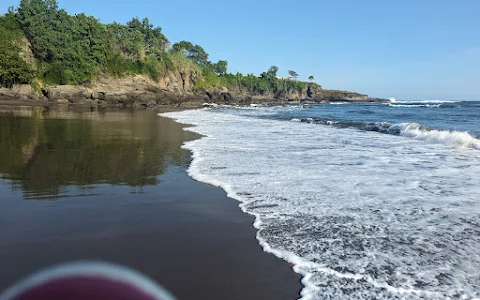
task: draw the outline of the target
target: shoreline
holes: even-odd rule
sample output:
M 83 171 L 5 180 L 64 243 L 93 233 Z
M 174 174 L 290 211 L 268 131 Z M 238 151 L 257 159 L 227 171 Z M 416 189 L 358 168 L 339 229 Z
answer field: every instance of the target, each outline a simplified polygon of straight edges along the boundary
M 197 153 L 189 147 L 185 147 L 191 154 L 191 159 L 190 164 L 186 171 L 187 171 L 188 176 L 197 182 L 211 186 L 220 189 L 225 193 L 226 197 L 238 203 L 237 206 L 242 213 L 255 221 L 250 224 L 256 233 L 255 237 L 257 244 L 266 254 L 271 255 L 280 260 L 286 263 L 292 267 L 292 271 L 298 276 L 301 288 L 298 294 L 299 298 L 298 299 L 302 298 L 302 291 L 304 291 L 307 286 L 303 281 L 307 274 L 303 273 L 293 261 L 299 260 L 299 257 L 290 257 L 283 254 L 279 251 L 271 247 L 266 240 L 261 238 L 258 234 L 262 221 L 259 214 L 248 211 L 245 207 L 245 203 L 239 198 L 237 194 L 228 189 L 226 185 L 216 183 L 215 180 L 211 181 L 207 180 L 201 180 L 190 172 L 191 166 L 195 159 Z M 186 142 L 197 140 L 206 137 L 188 128 L 197 126 L 190 123 L 182 123 L 172 117 L 163 115 L 166 111 L 158 113 L 158 117 L 167 118 L 180 125 L 185 132 L 191 133 L 200 136 L 195 139 Z
M 0 96 L 0 106 L 9 107 L 34 107 L 38 106 L 49 107 L 61 106 L 70 107 L 90 107 L 119 108 L 145 109 L 168 110 L 175 110 L 198 109 L 207 106 L 211 107 L 217 105 L 222 105 L 241 106 L 248 107 L 258 105 L 303 105 L 308 107 L 314 104 L 328 104 L 343 103 L 347 104 L 370 103 L 386 103 L 385 101 L 375 100 L 356 101 L 340 100 L 334 100 L 326 102 L 317 102 L 300 100 L 290 101 L 280 101 L 276 100 L 268 101 L 263 100 L 257 101 L 248 104 L 241 104 L 235 103 L 231 104 L 213 101 L 213 102 L 192 101 L 176 104 L 151 104 L 143 103 L 131 105 L 117 104 L 112 104 L 101 102 L 91 102 L 69 103 L 57 102 L 46 100 L 27 100 L 19 98 L 5 97 Z M 202 100 L 209 101 L 204 99 Z
M 17 85 L 10 89 L 0 87 L 0 102 L 25 103 L 30 104 L 36 102 L 43 103 L 47 105 L 54 104 L 93 105 L 140 108 L 152 108 L 166 106 L 189 108 L 195 108 L 202 107 L 204 103 L 227 105 L 249 106 L 253 104 L 275 105 L 298 104 L 323 104 L 343 102 L 350 103 L 366 103 L 370 102 L 385 103 L 391 103 L 389 99 L 373 98 L 357 93 L 333 90 L 320 90 L 313 92 L 279 96 L 260 93 L 247 93 L 237 90 L 233 90 L 214 88 L 203 90 L 186 89 L 182 90 L 163 88 L 156 83 L 144 77 L 138 76 L 114 79 L 105 78 L 96 83 L 87 86 L 77 85 L 66 85 L 48 86 L 36 91 L 29 84 Z
M 62 262 L 83 259 L 105 260 L 126 265 L 144 273 L 167 288 L 179 299 L 299 299 L 301 289 L 300 276 L 293 271 L 292 265 L 264 251 L 256 239 L 257 230 L 253 227 L 254 217 L 241 211 L 238 201 L 227 196 L 221 188 L 198 182 L 191 178 L 186 171 L 192 160 L 192 152 L 178 149 L 183 143 L 198 136 L 183 130 L 184 126 L 170 119 L 157 116 L 162 110 L 131 110 L 143 122 L 148 118 L 147 127 L 160 126 L 159 134 L 165 134 L 161 144 L 182 154 L 183 162 L 179 165 L 168 163 L 164 173 L 158 176 L 159 184 L 138 189 L 126 186 L 110 186 L 106 184 L 97 184 L 92 193 L 73 195 L 51 200 L 26 200 L 20 190 L 12 191 L 7 184 L 0 186 L 0 198 L 8 208 L 0 212 L 1 226 L 10 230 L 0 232 L 0 239 L 5 242 L 0 245 L 0 291 L 27 274 L 46 266 Z M 6 184 L 9 179 L 2 179 Z

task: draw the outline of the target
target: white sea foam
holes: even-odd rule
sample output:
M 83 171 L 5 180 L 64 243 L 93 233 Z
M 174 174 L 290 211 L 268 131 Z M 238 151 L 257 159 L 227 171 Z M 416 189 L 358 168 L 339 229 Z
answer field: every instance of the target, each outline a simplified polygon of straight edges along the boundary
M 394 103 L 430 103 L 454 103 L 459 101 L 451 100 L 395 100 Z
M 441 104 L 398 104 L 394 103 L 396 104 L 388 104 L 388 106 L 394 107 L 411 108 L 426 107 L 433 108 L 437 108 L 441 107 Z
M 292 263 L 295 271 L 303 276 L 302 299 L 474 299 L 480 297 L 480 191 L 478 181 L 480 170 L 480 151 L 465 151 L 398 136 L 349 128 L 343 129 L 306 123 L 298 123 L 243 117 L 232 113 L 210 110 L 197 110 L 164 114 L 181 122 L 196 125 L 187 129 L 203 134 L 204 138 L 186 143 L 185 147 L 193 151 L 193 160 L 188 173 L 197 180 L 222 187 L 231 197 L 240 201 L 242 210 L 257 217 L 254 225 L 258 230 L 257 238 L 264 249 Z
M 458 102 L 459 101 L 447 100 L 396 100 L 395 101 L 391 101 L 391 103 L 387 103 L 385 104 L 392 107 L 409 108 L 438 108 L 442 107 L 443 104 L 454 103 Z
M 452 131 L 440 130 L 426 130 L 421 128 L 423 127 L 419 124 L 413 123 L 405 123 L 396 125 L 400 128 L 400 135 L 426 141 L 432 143 L 437 143 L 456 146 L 457 147 L 467 148 L 480 150 L 480 140 L 472 136 L 467 132 Z
M 359 122 L 355 123 L 327 120 L 316 120 L 312 118 L 296 118 L 289 120 L 293 122 L 299 122 L 315 124 L 332 125 L 337 125 L 341 127 L 350 127 L 368 131 L 372 131 L 391 134 L 397 134 L 406 137 L 424 141 L 429 143 L 442 144 L 459 148 L 480 150 L 480 140 L 466 132 L 443 130 L 435 130 L 417 123 L 407 123 L 391 124 L 387 122 L 363 123 Z

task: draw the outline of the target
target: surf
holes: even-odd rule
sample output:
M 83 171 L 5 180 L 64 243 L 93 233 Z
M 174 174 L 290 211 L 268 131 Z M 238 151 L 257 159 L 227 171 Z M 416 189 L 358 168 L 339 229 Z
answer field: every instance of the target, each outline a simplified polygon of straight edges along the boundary
M 467 132 L 452 131 L 444 130 L 437 130 L 427 126 L 416 123 L 405 123 L 393 124 L 386 122 L 364 122 L 344 121 L 320 119 L 308 118 L 295 118 L 290 121 L 333 126 L 344 128 L 354 128 L 365 131 L 370 131 L 382 133 L 402 136 L 431 143 L 442 144 L 459 148 L 480 150 L 480 140 L 474 137 Z
M 169 113 L 164 115 L 182 123 L 195 125 L 186 129 L 202 134 L 204 138 L 186 143 L 184 147 L 194 153 L 189 173 L 194 179 L 222 187 L 230 197 L 236 199 L 244 212 L 254 215 L 258 241 L 264 250 L 292 263 L 295 271 L 303 276 L 302 299 L 370 299 L 374 296 L 378 299 L 423 299 L 454 298 L 462 294 L 466 299 L 479 297 L 480 278 L 473 276 L 480 267 L 480 240 L 471 237 L 480 236 L 479 228 L 480 192 L 475 174 L 480 174 L 480 151 L 459 151 L 455 148 L 429 143 L 419 139 L 408 139 L 398 135 L 359 130 L 351 127 L 339 128 L 306 122 L 289 122 L 265 118 L 265 110 L 243 112 L 238 110 L 200 110 Z M 405 125 L 398 125 L 400 131 L 416 130 Z

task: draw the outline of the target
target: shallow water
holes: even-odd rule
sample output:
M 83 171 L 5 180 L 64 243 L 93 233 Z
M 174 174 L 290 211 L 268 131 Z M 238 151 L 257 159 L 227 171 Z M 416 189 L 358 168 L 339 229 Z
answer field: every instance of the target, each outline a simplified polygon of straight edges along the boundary
M 186 143 L 185 147 L 193 151 L 195 157 L 188 172 L 194 179 L 220 186 L 232 197 L 239 200 L 244 211 L 257 217 L 258 238 L 264 249 L 294 264 L 295 270 L 304 276 L 302 296 L 307 299 L 472 299 L 480 297 L 480 189 L 478 178 L 480 174 L 480 152 L 476 147 L 476 131 L 468 129 L 479 120 L 465 117 L 466 121 L 458 123 L 458 128 L 451 128 L 446 125 L 427 121 L 441 118 L 433 112 L 422 112 L 424 118 L 408 118 L 388 119 L 388 114 L 380 114 L 377 110 L 394 110 L 398 107 L 365 104 L 349 106 L 343 105 L 319 106 L 313 109 L 300 109 L 293 107 L 277 107 L 254 109 L 225 108 L 178 112 L 165 114 L 183 123 L 197 125 L 188 129 L 204 135 L 202 139 Z M 413 122 L 430 127 L 421 133 L 427 136 L 373 131 L 353 126 L 335 126 L 318 122 L 290 122 L 308 118 L 339 120 L 331 115 L 350 116 L 349 110 L 375 110 L 375 118 L 362 120 L 359 113 L 346 122 L 391 122 L 390 124 Z M 453 139 L 448 134 L 458 135 L 445 129 L 466 131 L 468 141 Z M 421 106 L 400 109 L 435 109 Z
M 16 109 L 6 108 L 0 114 L 0 179 L 3 183 L 0 187 L 0 192 L 6 199 L 8 193 L 22 192 L 24 199 L 43 199 L 48 200 L 85 195 L 97 195 L 97 185 L 128 186 L 133 190 L 158 184 L 158 176 L 164 173 L 168 165 L 186 165 L 189 160 L 189 152 L 178 148 L 183 142 L 184 134 L 180 131 L 172 129 L 169 122 L 158 118 L 154 112 L 98 108 L 93 110 L 89 108 L 65 109 L 48 109 L 40 107 L 25 107 Z

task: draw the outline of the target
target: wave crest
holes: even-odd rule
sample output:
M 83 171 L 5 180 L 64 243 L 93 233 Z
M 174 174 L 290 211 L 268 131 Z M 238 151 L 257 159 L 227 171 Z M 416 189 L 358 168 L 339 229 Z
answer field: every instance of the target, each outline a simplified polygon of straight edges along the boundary
M 366 131 L 371 131 L 402 136 L 424 141 L 430 143 L 444 144 L 461 148 L 480 150 L 480 140 L 471 135 L 467 132 L 442 130 L 437 130 L 427 126 L 416 123 L 403 123 L 393 124 L 386 122 L 376 122 L 372 123 L 360 122 L 346 122 L 330 120 L 306 118 L 298 119 L 299 118 L 290 120 L 292 121 L 315 124 L 328 125 L 344 128 L 355 128 Z
M 393 102 L 395 103 L 412 104 L 427 104 L 432 103 L 436 104 L 441 103 L 454 103 L 458 101 L 450 100 L 397 100 Z
M 414 123 L 406 123 L 401 125 L 400 135 L 413 138 L 419 140 L 423 140 L 432 143 L 440 143 L 444 144 L 451 145 L 458 147 L 480 150 L 480 140 L 472 136 L 467 132 L 452 131 L 440 130 L 431 129 L 427 130 L 422 129 L 422 125 Z

